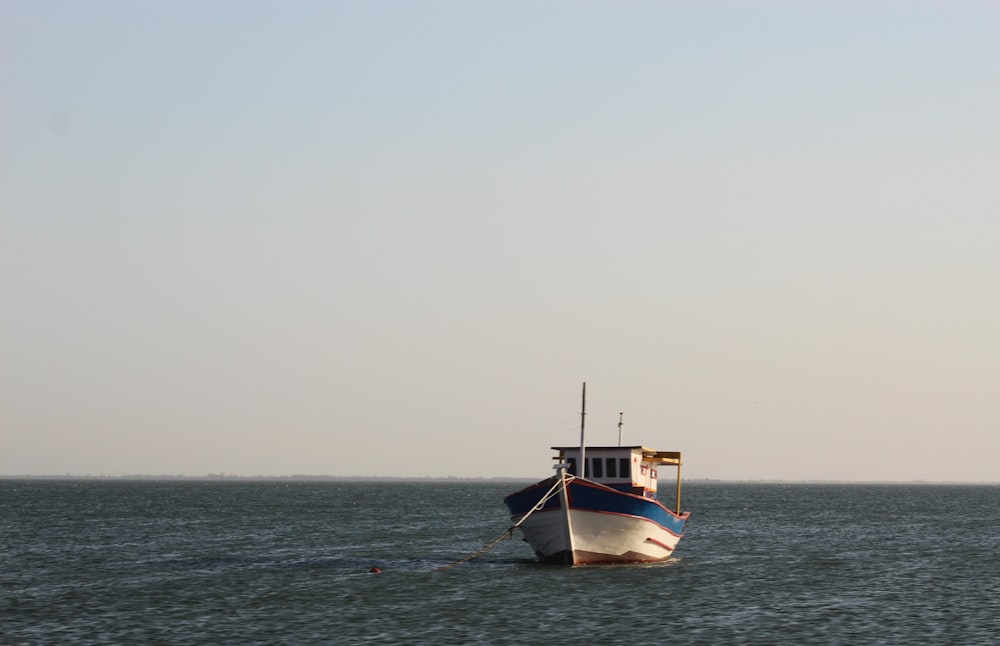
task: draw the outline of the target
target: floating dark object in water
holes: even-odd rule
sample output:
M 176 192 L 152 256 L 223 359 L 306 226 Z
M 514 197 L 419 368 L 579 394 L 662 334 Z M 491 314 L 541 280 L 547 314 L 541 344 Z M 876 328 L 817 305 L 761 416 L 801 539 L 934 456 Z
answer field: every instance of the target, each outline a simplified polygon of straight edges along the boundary
M 376 567 L 372 567 L 369 571 L 369 573 L 374 573 L 379 574 L 377 573 L 382 573 L 382 570 L 380 568 Z

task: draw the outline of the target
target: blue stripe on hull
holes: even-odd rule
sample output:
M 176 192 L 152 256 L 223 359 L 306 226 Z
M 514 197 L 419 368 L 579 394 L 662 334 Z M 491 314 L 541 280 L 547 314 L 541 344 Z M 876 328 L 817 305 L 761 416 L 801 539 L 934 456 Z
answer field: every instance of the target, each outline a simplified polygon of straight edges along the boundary
M 662 526 L 672 533 L 681 536 L 683 532 L 687 515 L 679 516 L 666 508 L 656 500 L 618 491 L 600 484 L 576 479 L 569 483 L 570 508 L 606 513 L 629 515 L 647 519 Z M 556 478 L 549 478 L 507 496 L 504 501 L 512 516 L 520 516 L 530 511 L 541 498 L 556 483 Z M 544 511 L 557 510 L 561 508 L 559 496 L 554 496 L 542 507 Z
M 647 519 L 662 526 L 672 533 L 679 536 L 683 534 L 686 518 L 681 517 L 667 509 L 659 501 L 617 491 L 593 483 L 574 481 L 569 486 L 570 508 L 597 512 L 629 515 Z
M 539 482 L 507 496 L 504 501 L 512 516 L 522 515 L 530 511 L 558 480 L 554 477 Z M 543 510 L 553 510 L 561 508 L 558 495 L 549 499 L 544 506 Z

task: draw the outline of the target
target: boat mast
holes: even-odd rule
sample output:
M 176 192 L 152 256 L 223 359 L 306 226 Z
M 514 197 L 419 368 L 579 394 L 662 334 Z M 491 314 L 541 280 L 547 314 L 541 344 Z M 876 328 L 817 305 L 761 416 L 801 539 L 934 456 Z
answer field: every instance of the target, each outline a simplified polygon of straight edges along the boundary
M 622 440 L 623 412 L 620 412 L 620 417 L 618 425 L 619 434 L 618 437 L 618 446 L 621 447 L 622 445 Z
M 580 464 L 578 470 L 578 475 L 581 477 L 587 477 L 585 449 L 585 435 L 586 383 L 583 381 L 582 392 L 581 425 L 580 440 Z

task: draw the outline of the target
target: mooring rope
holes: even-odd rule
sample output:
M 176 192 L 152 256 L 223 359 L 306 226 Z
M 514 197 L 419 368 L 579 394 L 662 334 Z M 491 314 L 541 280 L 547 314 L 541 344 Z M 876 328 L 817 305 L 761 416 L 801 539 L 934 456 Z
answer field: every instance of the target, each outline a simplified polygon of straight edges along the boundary
M 524 515 L 519 521 L 505 531 L 493 541 L 483 548 L 459 560 L 437 568 L 436 571 L 443 571 L 462 563 L 473 559 L 484 553 L 493 547 L 505 538 L 512 535 L 514 530 L 518 528 L 522 523 L 536 511 L 544 507 L 545 503 L 557 493 L 560 485 L 567 484 L 576 477 L 572 475 L 567 475 L 563 479 L 559 479 L 531 510 Z

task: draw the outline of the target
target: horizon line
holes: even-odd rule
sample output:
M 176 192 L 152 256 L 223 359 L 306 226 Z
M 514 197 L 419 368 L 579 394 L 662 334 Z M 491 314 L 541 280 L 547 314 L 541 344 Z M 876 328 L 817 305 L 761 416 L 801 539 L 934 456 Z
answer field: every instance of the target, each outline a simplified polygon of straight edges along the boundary
M 404 476 L 378 475 L 333 475 L 311 474 L 276 475 L 254 475 L 250 476 L 218 473 L 201 475 L 136 474 L 118 475 L 66 474 L 62 475 L 0 474 L 0 480 L 113 480 L 158 481 L 266 481 L 287 480 L 303 482 L 344 481 L 424 481 L 447 482 L 534 482 L 539 478 L 523 476 Z M 918 484 L 935 485 L 1000 485 L 999 481 L 939 480 L 913 479 L 909 480 L 867 480 L 759 478 L 747 479 L 711 478 L 685 478 L 684 483 L 782 484 L 857 484 L 914 485 Z

